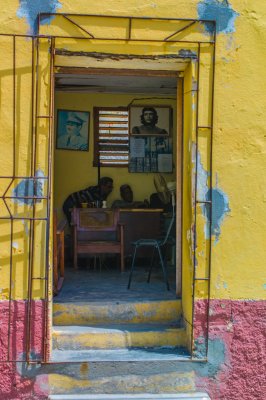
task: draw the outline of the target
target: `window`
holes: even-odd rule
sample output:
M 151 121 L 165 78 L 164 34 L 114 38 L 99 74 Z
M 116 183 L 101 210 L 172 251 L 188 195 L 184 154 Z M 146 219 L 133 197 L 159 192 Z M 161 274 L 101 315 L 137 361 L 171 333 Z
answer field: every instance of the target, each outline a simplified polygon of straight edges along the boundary
M 124 107 L 94 107 L 94 166 L 98 166 L 99 162 L 101 166 L 128 166 L 129 150 L 129 138 L 128 115 L 128 109 Z

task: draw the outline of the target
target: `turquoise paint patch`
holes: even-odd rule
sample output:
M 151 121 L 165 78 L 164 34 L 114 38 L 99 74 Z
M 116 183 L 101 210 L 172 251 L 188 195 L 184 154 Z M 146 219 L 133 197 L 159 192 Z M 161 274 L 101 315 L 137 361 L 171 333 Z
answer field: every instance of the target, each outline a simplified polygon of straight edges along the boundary
M 235 22 L 236 18 L 239 14 L 233 10 L 228 1 L 226 0 L 218 1 L 220 0 L 204 0 L 199 3 L 197 8 L 198 10 L 198 15 L 200 19 L 211 20 L 216 20 L 216 27 L 217 33 L 231 33 L 235 31 Z M 213 24 L 209 23 L 205 23 L 205 30 L 209 33 L 213 33 Z
M 229 203 L 228 199 L 225 193 L 220 189 L 216 188 L 211 191 L 209 189 L 206 195 L 206 200 L 208 201 L 212 200 L 212 214 L 211 214 L 209 205 L 204 205 L 204 214 L 206 215 L 208 222 L 208 226 L 211 222 L 211 235 L 216 237 L 215 238 L 217 242 L 221 233 L 221 225 L 227 212 L 230 212 Z M 206 238 L 210 240 L 210 230 L 206 226 Z
M 30 34 L 37 34 L 37 18 L 39 13 L 56 13 L 57 9 L 63 7 L 58 0 L 20 0 L 20 6 L 17 12 L 17 16 L 20 18 L 26 18 L 27 21 L 30 27 Z M 52 18 L 42 19 L 42 24 L 49 24 Z
M 263 285 L 264 290 L 266 290 L 266 284 Z
M 211 222 L 211 235 L 215 236 L 216 241 L 218 240 L 221 232 L 221 225 L 227 212 L 230 212 L 229 203 L 228 199 L 225 193 L 221 190 L 215 187 L 212 191 L 208 190 L 206 194 L 206 200 L 209 201 L 212 199 L 212 214 L 211 214 L 209 205 L 204 205 L 204 214 L 206 215 L 209 225 Z M 206 236 L 208 239 L 210 235 L 209 229 L 206 229 Z
M 26 204 L 32 206 L 34 201 L 37 203 L 42 201 L 42 199 L 38 198 L 43 196 L 43 191 L 44 179 L 39 179 L 27 178 L 29 179 L 24 179 L 14 188 L 12 192 L 12 196 L 17 197 L 16 199 L 13 199 L 14 203 L 20 204 L 21 205 Z M 36 173 L 36 177 L 41 178 L 44 176 L 43 172 L 39 170 Z M 34 197 L 36 199 L 34 199 L 30 197 Z

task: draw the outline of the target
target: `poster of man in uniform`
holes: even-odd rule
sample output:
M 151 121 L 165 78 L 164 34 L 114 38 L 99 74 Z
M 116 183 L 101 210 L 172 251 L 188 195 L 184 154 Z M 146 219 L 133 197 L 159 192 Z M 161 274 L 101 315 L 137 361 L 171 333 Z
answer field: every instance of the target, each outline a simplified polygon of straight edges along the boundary
M 89 147 L 89 112 L 81 111 L 62 110 L 58 110 L 57 117 L 57 124 L 56 147 L 58 149 L 71 150 L 88 151 Z

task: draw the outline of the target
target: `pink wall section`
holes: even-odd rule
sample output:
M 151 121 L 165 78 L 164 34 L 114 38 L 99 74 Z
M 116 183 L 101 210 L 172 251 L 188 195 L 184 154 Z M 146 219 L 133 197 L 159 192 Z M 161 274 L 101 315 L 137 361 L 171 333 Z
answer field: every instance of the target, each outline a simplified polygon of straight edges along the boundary
M 210 367 L 208 376 L 202 376 L 202 374 L 197 374 L 197 387 L 208 391 L 212 399 L 235 400 L 241 399 L 242 400 L 265 399 L 266 387 L 266 379 L 265 375 L 266 367 L 265 359 L 266 355 L 266 302 L 260 301 L 241 301 L 219 300 L 212 300 L 210 304 L 210 322 L 209 335 L 210 343 L 214 342 L 222 344 L 216 347 L 214 352 L 209 356 Z M 195 313 L 195 330 L 196 336 L 200 340 L 205 329 L 205 317 L 204 313 L 206 304 L 204 300 L 196 302 Z M 214 366 L 218 368 L 218 372 L 212 376 L 211 369 Z M 220 364 L 218 360 L 224 360 Z
M 20 362 L 2 362 L 8 359 L 8 334 L 9 318 L 10 318 L 10 332 L 9 361 L 20 360 L 25 357 L 26 347 L 27 306 L 27 302 L 22 301 L 12 301 L 10 304 L 10 317 L 9 316 L 9 301 L 0 301 L 0 321 L 1 319 L 0 329 L 0 400 L 35 399 L 48 398 L 41 396 L 41 392 L 36 383 L 38 380 L 33 372 L 33 379 L 23 377 L 25 365 Z M 42 351 L 42 344 L 43 338 L 42 331 L 44 312 L 44 301 L 33 301 L 31 311 L 31 323 L 32 327 L 31 332 L 31 358 L 38 358 Z
M 266 310 L 266 303 L 261 301 L 242 301 L 212 300 L 210 306 L 209 353 L 208 362 L 196 363 L 188 362 L 177 364 L 177 370 L 190 372 L 195 371 L 197 389 L 207 391 L 212 400 L 261 400 L 265 398 L 265 378 L 266 330 L 264 325 Z M 60 364 L 48 365 L 32 364 L 28 366 L 24 363 L 19 362 L 9 363 L 3 362 L 7 356 L 8 310 L 8 302 L 1 301 L 0 306 L 1 323 L 0 328 L 0 355 L 1 359 L 0 368 L 0 400 L 35 399 L 46 399 L 50 391 L 49 384 L 49 373 L 63 373 Z M 22 301 L 12 302 L 11 325 L 11 357 L 20 359 L 25 350 L 26 303 Z M 42 329 L 44 306 L 43 301 L 35 301 L 32 308 L 33 324 L 31 347 L 33 357 L 41 353 L 42 346 Z M 200 353 L 204 346 L 203 334 L 205 325 L 205 319 L 206 301 L 196 301 L 195 308 L 195 318 L 196 349 Z

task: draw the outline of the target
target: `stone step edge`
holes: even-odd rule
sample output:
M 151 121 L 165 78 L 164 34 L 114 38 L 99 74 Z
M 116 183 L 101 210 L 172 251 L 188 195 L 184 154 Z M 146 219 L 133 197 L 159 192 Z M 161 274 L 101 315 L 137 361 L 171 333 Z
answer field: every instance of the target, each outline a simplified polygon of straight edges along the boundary
M 190 393 L 169 394 L 165 393 L 157 394 L 145 394 L 147 393 L 139 394 L 116 394 L 108 395 L 102 394 L 92 395 L 88 394 L 66 395 L 61 394 L 59 395 L 51 395 L 47 398 L 50 400 L 178 400 L 182 399 L 193 400 L 191 399 L 200 400 L 211 400 L 207 393 L 199 392 L 188 392 Z
M 154 323 L 134 323 L 108 324 L 104 324 L 72 325 L 53 325 L 52 330 L 53 334 L 71 335 L 91 333 L 95 333 L 99 334 L 104 333 L 122 333 L 127 331 L 132 332 L 136 332 L 143 333 L 152 331 L 153 332 L 167 332 L 170 330 L 177 331 L 175 330 L 185 331 L 185 327 L 181 323 L 181 321 L 176 323 L 160 323 L 162 324 Z
M 104 362 L 145 362 L 171 361 L 180 362 L 186 362 L 191 360 L 191 357 L 184 348 L 168 347 L 163 347 L 159 348 L 152 348 L 148 349 L 142 348 L 120 349 L 110 349 L 72 350 L 64 350 L 52 349 L 50 362 L 55 363 L 65 363 Z

